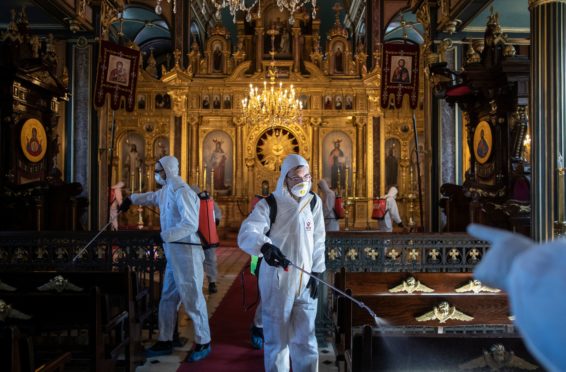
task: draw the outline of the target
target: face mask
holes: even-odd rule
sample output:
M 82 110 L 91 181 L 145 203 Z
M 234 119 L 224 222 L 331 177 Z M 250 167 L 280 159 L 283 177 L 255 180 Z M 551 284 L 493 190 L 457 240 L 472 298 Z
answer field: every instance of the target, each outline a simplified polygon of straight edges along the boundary
M 291 192 L 293 195 L 299 198 L 305 196 L 310 190 L 311 186 L 311 182 L 302 182 L 292 187 Z
M 158 183 L 160 185 L 164 186 L 166 183 L 166 181 L 162 178 L 160 173 L 156 173 L 155 175 L 155 179 L 156 183 Z

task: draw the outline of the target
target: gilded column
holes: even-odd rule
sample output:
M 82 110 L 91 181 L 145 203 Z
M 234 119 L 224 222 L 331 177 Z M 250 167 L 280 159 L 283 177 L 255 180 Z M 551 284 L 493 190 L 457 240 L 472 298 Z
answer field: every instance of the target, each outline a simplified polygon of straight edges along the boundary
M 186 116 L 187 108 L 187 99 L 186 95 L 175 92 L 169 92 L 173 99 L 173 110 L 176 122 L 180 122 L 181 127 L 180 140 L 174 142 L 180 142 L 180 156 L 179 160 L 180 164 L 180 174 L 183 179 L 188 180 L 191 167 L 189 160 L 189 156 L 188 152 L 189 146 L 189 130 L 186 125 L 187 115 Z
M 243 131 L 245 120 L 241 117 L 233 117 L 233 122 L 236 127 L 236 148 L 235 155 L 236 153 L 235 180 L 235 195 L 242 196 L 246 194 L 246 191 L 244 185 L 244 170 L 245 165 L 244 156 L 245 152 L 244 141 L 244 135 Z
M 245 164 L 248 170 L 248 175 L 247 194 L 249 197 L 253 196 L 255 192 L 254 189 L 254 173 L 255 159 L 254 157 L 250 157 L 245 159 Z
M 364 129 L 367 123 L 365 117 L 356 117 L 355 120 L 354 125 L 356 128 L 356 158 L 355 167 L 356 175 L 354 195 L 357 196 L 362 196 L 363 184 L 363 179 L 365 172 L 363 168 L 364 160 L 364 153 L 366 153 L 364 146 Z
M 257 72 L 261 72 L 263 70 L 262 65 L 263 58 L 264 36 L 264 31 L 263 27 L 256 27 L 255 31 L 256 35 L 256 70 Z
M 198 129 L 199 119 L 197 116 L 188 118 L 188 122 L 190 127 L 190 152 L 189 156 L 190 168 L 190 173 L 188 177 L 191 184 L 199 184 L 198 173 L 199 166 L 198 155 L 199 146 L 198 145 Z
M 531 101 L 530 110 L 532 134 L 532 168 L 533 172 L 532 199 L 532 237 L 538 241 L 545 241 L 553 238 L 556 234 L 553 230 L 554 222 L 559 222 L 558 227 L 563 226 L 563 221 L 557 221 L 563 218 L 564 205 L 557 205 L 558 200 L 564 202 L 564 198 L 558 198 L 558 195 L 564 195 L 564 182 L 559 182 L 558 172 L 563 174 L 566 151 L 566 102 L 564 72 L 566 64 L 566 0 L 529 0 L 531 24 L 531 66 L 530 93 Z M 556 188 L 560 183 L 561 189 Z
M 312 169 L 311 173 L 313 178 L 313 184 L 317 184 L 318 180 L 322 178 L 320 172 L 321 161 L 320 154 L 320 134 L 321 118 L 317 117 L 311 117 L 310 122 L 312 130 L 312 156 L 310 164 Z
M 295 72 L 299 72 L 300 70 L 300 57 L 301 53 L 300 44 L 300 37 L 301 29 L 298 27 L 293 27 L 292 29 L 293 45 L 293 61 L 294 59 L 293 70 Z

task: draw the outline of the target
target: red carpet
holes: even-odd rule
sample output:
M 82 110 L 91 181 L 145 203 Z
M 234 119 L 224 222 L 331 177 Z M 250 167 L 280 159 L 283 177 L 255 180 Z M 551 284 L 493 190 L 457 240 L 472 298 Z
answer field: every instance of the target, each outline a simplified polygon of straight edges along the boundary
M 212 344 L 212 353 L 205 359 L 195 363 L 182 363 L 177 371 L 182 372 L 194 371 L 209 372 L 231 372 L 235 371 L 248 372 L 263 371 L 263 350 L 252 350 L 250 342 L 250 327 L 255 311 L 255 307 L 245 312 L 242 303 L 242 289 L 240 275 L 238 275 L 219 305 L 210 321 Z M 255 301 L 257 294 L 257 288 L 256 279 L 249 272 L 249 268 L 245 269 L 246 302 L 249 304 Z

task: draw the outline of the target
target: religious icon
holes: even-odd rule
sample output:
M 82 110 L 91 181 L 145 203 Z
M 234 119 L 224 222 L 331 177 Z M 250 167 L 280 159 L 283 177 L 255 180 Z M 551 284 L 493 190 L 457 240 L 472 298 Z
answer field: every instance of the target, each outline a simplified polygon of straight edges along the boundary
M 400 143 L 396 138 L 391 138 L 386 141 L 385 147 L 387 155 L 385 161 L 385 185 L 387 190 L 392 186 L 397 186 L 398 177 L 399 155 L 400 147 Z
M 164 94 L 163 96 L 164 108 L 169 109 L 171 108 L 171 98 L 169 94 Z
M 145 109 L 146 105 L 146 99 L 145 95 L 139 93 L 137 101 L 137 105 L 138 109 Z
M 477 126 L 474 133 L 473 142 L 474 155 L 478 163 L 482 164 L 486 163 L 489 158 L 491 154 L 492 148 L 492 135 L 491 128 L 488 122 L 482 120 Z
M 222 46 L 220 42 L 216 42 L 215 44 L 214 42 L 212 49 L 213 49 L 212 56 L 213 63 L 212 66 L 212 72 L 222 72 L 222 60 L 223 56 L 222 49 L 221 51 Z
M 343 48 L 343 44 L 341 43 L 336 43 L 334 47 L 334 72 L 338 74 L 344 73 L 344 63 Z
M 329 96 L 325 96 L 324 105 L 324 109 L 332 109 L 333 107 L 333 102 L 332 97 L 328 95 Z
M 309 109 L 309 97 L 306 95 L 301 95 L 300 97 L 300 101 L 303 109 Z
M 209 97 L 208 95 L 204 95 L 202 99 L 202 108 L 204 109 L 208 109 L 210 108 L 210 104 Z
M 213 108 L 215 109 L 219 109 L 221 108 L 221 104 L 220 97 L 219 95 L 214 95 L 213 102 Z
M 108 70 L 107 76 L 106 78 L 108 82 L 117 84 L 127 86 L 129 82 L 130 60 L 125 58 L 120 57 L 112 54 L 109 58 L 109 64 L 110 68 Z
M 203 158 L 205 162 L 207 170 L 205 182 L 206 187 L 213 185 L 215 192 L 221 195 L 230 195 L 232 187 L 231 183 L 232 181 L 233 167 L 232 162 L 233 158 L 232 151 L 232 140 L 226 132 L 216 130 L 210 133 L 205 137 L 203 145 Z
M 411 84 L 411 69 L 412 57 L 408 56 L 391 56 L 391 66 L 396 66 L 392 70 L 390 77 L 390 83 L 407 84 Z
M 345 109 L 348 110 L 352 110 L 353 108 L 353 97 L 351 95 L 347 95 L 345 98 Z
M 342 96 L 339 95 L 335 97 L 335 109 L 337 110 L 341 110 L 343 105 L 342 102 Z
M 47 142 L 47 136 L 44 128 L 40 121 L 36 119 L 29 119 L 23 124 L 20 137 L 21 147 L 26 158 L 32 162 L 40 162 L 44 157 L 46 152 Z
M 226 109 L 231 109 L 231 96 L 229 95 L 224 95 L 223 102 L 223 108 Z
M 155 97 L 155 108 L 165 108 L 165 102 L 164 98 L 162 94 L 157 94 Z
M 344 151 L 340 148 L 342 140 L 343 139 L 337 138 L 334 142 L 334 148 L 330 152 L 328 161 L 331 169 L 331 188 L 334 189 L 338 188 L 338 182 L 341 186 L 343 188 L 345 184 L 345 156 Z

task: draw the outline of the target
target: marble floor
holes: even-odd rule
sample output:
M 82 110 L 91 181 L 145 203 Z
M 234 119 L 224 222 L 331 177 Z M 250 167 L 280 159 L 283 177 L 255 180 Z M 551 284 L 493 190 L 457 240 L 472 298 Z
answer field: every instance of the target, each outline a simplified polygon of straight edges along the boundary
M 209 318 L 213 315 L 224 296 L 231 286 L 234 280 L 239 280 L 238 275 L 249 259 L 248 255 L 236 247 L 233 242 L 230 244 L 224 244 L 223 247 L 217 248 L 218 268 L 218 275 L 217 282 L 218 292 L 211 295 L 208 294 L 208 284 L 205 278 L 205 289 L 203 290 L 207 303 Z M 185 337 L 188 341 L 183 347 L 175 348 L 173 355 L 149 358 L 143 366 L 139 366 L 136 370 L 138 372 L 172 372 L 176 371 L 182 361 L 186 356 L 192 345 L 193 335 L 192 336 L 193 328 L 190 319 L 181 311 L 179 330 L 181 337 Z M 319 344 L 319 372 L 334 372 L 339 370 L 336 366 L 335 359 L 335 355 L 332 344 Z M 148 347 L 156 340 L 155 334 L 152 341 L 146 334 L 146 347 Z

